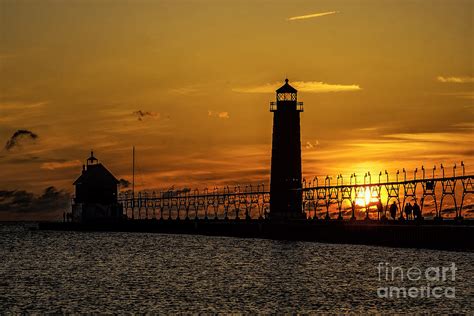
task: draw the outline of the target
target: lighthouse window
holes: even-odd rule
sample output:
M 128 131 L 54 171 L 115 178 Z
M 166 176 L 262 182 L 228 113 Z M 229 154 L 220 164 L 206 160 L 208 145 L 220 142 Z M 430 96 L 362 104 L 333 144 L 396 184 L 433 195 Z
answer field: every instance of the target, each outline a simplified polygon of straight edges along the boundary
M 277 100 L 280 101 L 296 101 L 296 93 L 278 93 L 277 96 Z

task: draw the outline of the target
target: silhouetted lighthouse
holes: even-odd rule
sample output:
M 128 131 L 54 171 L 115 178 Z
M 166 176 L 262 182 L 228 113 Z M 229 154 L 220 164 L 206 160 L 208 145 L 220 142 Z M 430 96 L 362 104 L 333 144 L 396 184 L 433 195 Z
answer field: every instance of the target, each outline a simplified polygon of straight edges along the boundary
M 284 85 L 276 90 L 276 102 L 270 102 L 270 111 L 274 113 L 273 126 L 271 171 L 270 196 L 270 217 L 283 219 L 286 218 L 305 218 L 302 208 L 302 193 L 301 189 L 302 183 L 301 152 L 300 127 L 300 112 L 303 112 L 303 103 L 297 101 L 297 90 L 288 84 L 287 78 Z

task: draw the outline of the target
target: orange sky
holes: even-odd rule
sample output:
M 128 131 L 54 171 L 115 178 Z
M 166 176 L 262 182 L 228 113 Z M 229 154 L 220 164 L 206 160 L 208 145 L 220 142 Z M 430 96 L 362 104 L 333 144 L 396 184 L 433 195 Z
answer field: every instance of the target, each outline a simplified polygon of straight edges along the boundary
M 91 147 L 117 178 L 131 179 L 131 146 L 137 146 L 138 186 L 147 188 L 194 187 L 269 181 L 272 118 L 268 105 L 286 75 L 300 89 L 299 100 L 306 102 L 302 118 L 303 172 L 305 176 L 390 171 L 465 161 L 468 171 L 474 171 L 474 123 L 473 2 L 468 0 L 378 1 L 265 1 L 169 0 L 165 1 L 0 1 L 0 140 L 3 146 L 17 130 L 24 129 L 37 134 L 37 139 L 20 138 L 13 148 L 0 150 L 0 190 L 23 190 L 39 193 L 50 185 L 72 192 L 72 183 Z M 136 111 L 145 114 L 140 121 Z

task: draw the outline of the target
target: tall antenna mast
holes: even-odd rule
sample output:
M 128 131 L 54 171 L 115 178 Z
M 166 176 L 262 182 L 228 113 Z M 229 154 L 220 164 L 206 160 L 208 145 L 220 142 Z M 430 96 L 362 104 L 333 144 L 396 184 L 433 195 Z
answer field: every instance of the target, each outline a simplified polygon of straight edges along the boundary
M 135 146 L 133 146 L 132 157 L 132 193 L 134 197 L 135 187 Z
M 132 155 L 132 219 L 134 219 L 134 205 L 135 199 L 134 201 L 135 194 L 134 196 L 135 190 L 135 146 L 133 146 Z

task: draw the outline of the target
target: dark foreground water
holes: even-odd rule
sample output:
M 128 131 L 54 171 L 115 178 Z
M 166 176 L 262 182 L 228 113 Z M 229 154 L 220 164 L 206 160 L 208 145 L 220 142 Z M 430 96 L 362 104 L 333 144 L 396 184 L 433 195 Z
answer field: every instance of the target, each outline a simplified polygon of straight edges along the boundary
M 0 312 L 51 312 L 55 313 L 104 312 L 116 313 L 133 312 L 302 312 L 434 312 L 438 313 L 453 312 L 473 313 L 474 309 L 474 253 L 469 253 L 343 245 L 195 236 L 124 233 L 98 233 L 29 231 L 18 225 L 0 225 Z M 419 269 L 423 276 L 416 282 L 416 272 L 411 271 L 413 281 L 400 279 L 400 274 L 386 277 L 384 267 L 388 266 L 406 270 Z M 415 297 L 389 297 L 383 289 L 391 286 L 411 290 Z M 434 293 L 443 297 L 422 297 L 420 288 L 429 286 L 441 288 Z M 444 281 L 441 274 L 436 280 L 436 268 L 446 267 Z M 448 268 L 454 264 L 456 269 L 454 277 Z M 426 269 L 430 269 L 427 280 Z

